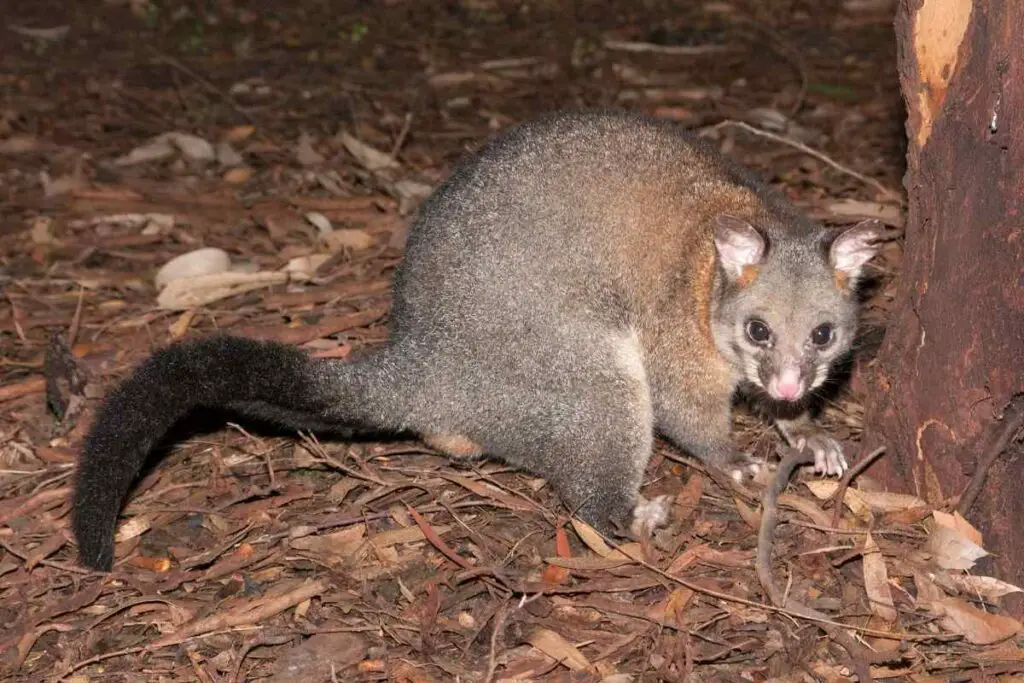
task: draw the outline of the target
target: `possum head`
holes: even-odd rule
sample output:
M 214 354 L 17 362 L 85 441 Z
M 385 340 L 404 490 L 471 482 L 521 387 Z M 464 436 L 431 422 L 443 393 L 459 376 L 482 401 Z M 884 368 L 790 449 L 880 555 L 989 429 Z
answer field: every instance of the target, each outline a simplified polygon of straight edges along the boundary
M 792 231 L 773 230 L 772 218 L 760 221 L 757 227 L 747 220 L 728 215 L 716 216 L 713 225 L 719 280 L 718 296 L 712 307 L 712 332 L 717 347 L 746 381 L 778 401 L 791 403 L 800 401 L 825 382 L 835 362 L 849 353 L 856 329 L 857 307 L 855 288 L 863 267 L 877 252 L 876 240 L 881 236 L 880 225 L 874 221 L 861 222 L 837 235 L 817 226 L 794 236 Z

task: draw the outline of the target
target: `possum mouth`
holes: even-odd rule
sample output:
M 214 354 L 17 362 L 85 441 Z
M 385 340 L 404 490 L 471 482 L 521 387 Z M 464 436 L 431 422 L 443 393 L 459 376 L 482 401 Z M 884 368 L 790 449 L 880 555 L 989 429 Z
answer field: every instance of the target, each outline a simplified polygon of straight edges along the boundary
M 741 383 L 736 399 L 749 407 L 754 408 L 756 413 L 772 419 L 793 419 L 806 411 L 814 403 L 813 391 L 808 390 L 796 401 L 783 400 L 773 397 L 762 385 L 746 380 Z

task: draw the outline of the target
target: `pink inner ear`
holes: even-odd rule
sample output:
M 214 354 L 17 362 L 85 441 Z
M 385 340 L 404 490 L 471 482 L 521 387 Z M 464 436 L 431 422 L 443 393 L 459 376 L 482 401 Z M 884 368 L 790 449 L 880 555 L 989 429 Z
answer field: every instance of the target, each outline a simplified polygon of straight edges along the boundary
M 764 240 L 752 225 L 742 219 L 725 214 L 716 217 L 713 222 L 714 228 L 714 239 L 721 263 L 728 273 L 734 276 L 739 276 L 745 267 L 751 266 L 760 263 L 764 250 Z
M 856 277 L 860 270 L 878 251 L 879 247 L 875 242 L 880 235 L 877 221 L 865 221 L 847 230 L 837 237 L 830 250 L 830 259 L 834 268 L 852 277 Z

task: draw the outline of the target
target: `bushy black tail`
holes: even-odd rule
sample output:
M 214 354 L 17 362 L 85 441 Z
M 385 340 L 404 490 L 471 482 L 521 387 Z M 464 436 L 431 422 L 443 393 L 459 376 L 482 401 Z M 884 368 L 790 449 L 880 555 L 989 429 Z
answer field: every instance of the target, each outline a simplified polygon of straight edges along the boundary
M 115 524 L 123 502 L 151 450 L 177 421 L 196 407 L 223 407 L 299 429 L 323 429 L 325 425 L 347 425 L 378 429 L 400 429 L 398 410 L 380 398 L 391 396 L 393 387 L 382 387 L 378 384 L 395 373 L 379 372 L 373 356 L 360 363 L 314 360 L 298 349 L 281 344 L 227 336 L 218 336 L 169 346 L 152 355 L 107 397 L 83 446 L 75 481 L 71 524 L 83 565 L 105 571 L 113 564 Z

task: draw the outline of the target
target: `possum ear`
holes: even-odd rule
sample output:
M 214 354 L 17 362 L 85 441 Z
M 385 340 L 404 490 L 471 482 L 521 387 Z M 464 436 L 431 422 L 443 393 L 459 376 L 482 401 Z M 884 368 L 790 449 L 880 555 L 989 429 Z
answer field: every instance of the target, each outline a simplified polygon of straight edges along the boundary
M 766 240 L 749 222 L 728 214 L 723 214 L 713 218 L 714 240 L 719 260 L 728 276 L 732 279 L 739 278 L 747 267 L 759 265 L 762 261 L 766 250 Z
M 829 260 L 831 265 L 835 270 L 838 276 L 847 281 L 850 287 L 858 279 L 865 264 L 879 252 L 879 246 L 878 241 L 882 234 L 882 224 L 874 219 L 863 221 L 844 231 L 832 242 L 829 251 Z

